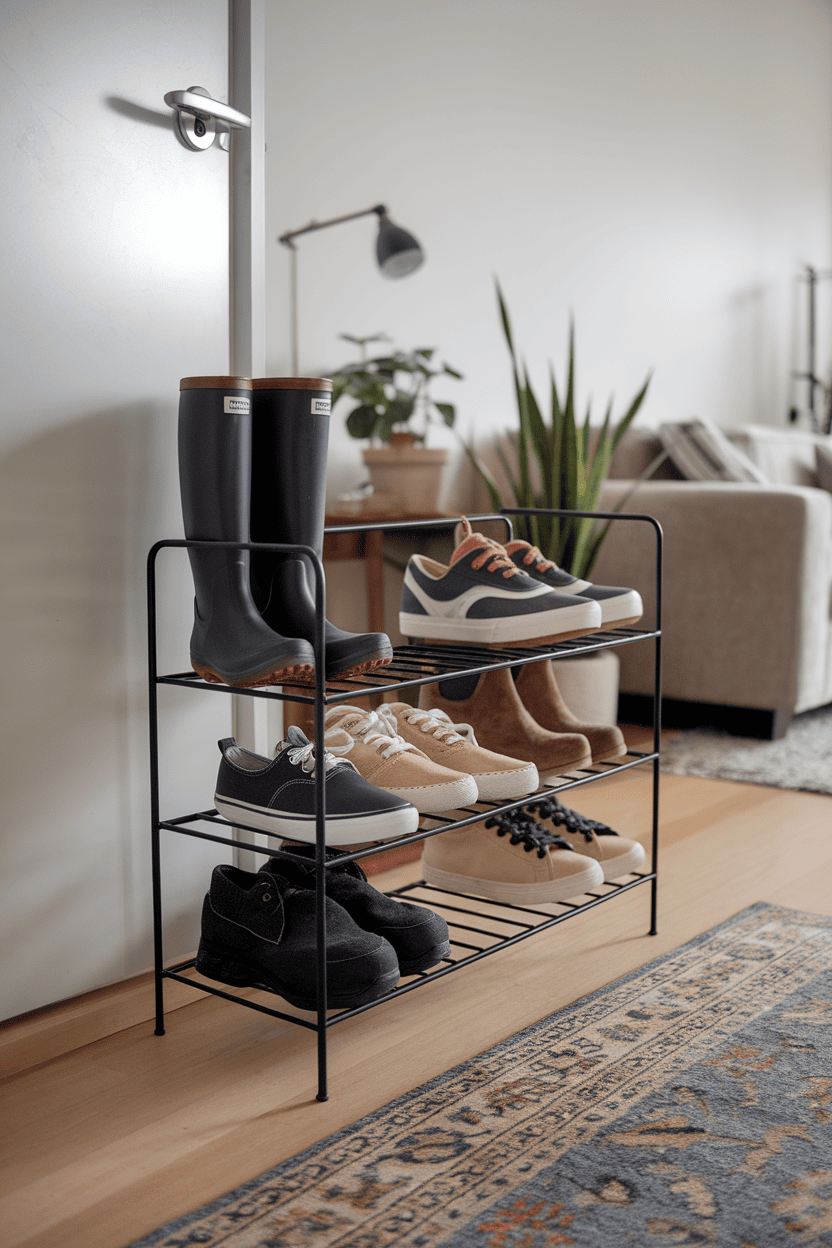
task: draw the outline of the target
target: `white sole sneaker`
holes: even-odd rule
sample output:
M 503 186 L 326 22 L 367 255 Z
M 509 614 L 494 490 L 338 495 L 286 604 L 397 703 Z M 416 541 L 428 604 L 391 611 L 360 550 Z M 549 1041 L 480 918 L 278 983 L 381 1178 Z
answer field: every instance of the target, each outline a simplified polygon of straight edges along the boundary
M 423 877 L 425 882 L 452 892 L 480 896 L 492 901 L 516 905 L 545 904 L 565 901 L 580 896 L 604 882 L 604 874 L 599 864 L 593 860 L 586 858 L 586 868 L 559 879 L 526 883 L 510 883 L 454 874 L 423 864 Z
M 405 612 L 399 613 L 399 628 L 404 636 L 429 640 L 442 640 L 479 645 L 499 645 L 524 642 L 545 644 L 552 641 L 564 640 L 598 631 L 601 625 L 596 604 L 586 600 L 586 605 L 566 606 L 555 610 L 495 619 L 475 619 L 463 617 L 418 615 Z
M 330 846 L 345 846 L 353 843 L 393 839 L 418 831 L 419 813 L 414 807 L 372 812 L 372 818 L 365 815 L 326 816 L 325 825 L 325 845 Z M 227 799 L 215 793 L 214 798 L 216 811 L 236 826 L 245 825 L 276 835 L 315 844 L 316 839 L 316 824 L 314 816 L 300 816 Z
M 478 799 L 478 784 L 474 777 L 468 775 L 457 781 L 410 788 L 395 788 L 387 785 L 385 790 L 412 804 L 421 814 L 432 814 L 455 810 L 469 805 Z
M 646 857 L 644 848 L 637 842 L 633 842 L 629 849 L 616 857 L 605 859 L 601 863 L 605 882 L 616 880 L 637 870 L 643 863 Z
M 506 772 L 496 772 L 488 774 L 478 773 L 474 775 L 480 800 L 507 800 L 533 793 L 538 788 L 540 780 L 536 766 L 530 764 L 521 770 Z

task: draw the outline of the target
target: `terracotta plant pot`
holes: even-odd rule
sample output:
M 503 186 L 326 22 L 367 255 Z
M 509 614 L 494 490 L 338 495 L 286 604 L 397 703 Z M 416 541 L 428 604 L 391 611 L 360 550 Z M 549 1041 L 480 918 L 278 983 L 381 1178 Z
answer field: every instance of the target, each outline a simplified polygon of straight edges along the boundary
M 425 513 L 438 511 L 444 467 L 448 459 L 448 449 L 430 448 L 415 444 L 412 434 L 393 433 L 389 446 L 365 448 L 362 453 L 375 492 L 392 495 L 405 513 Z

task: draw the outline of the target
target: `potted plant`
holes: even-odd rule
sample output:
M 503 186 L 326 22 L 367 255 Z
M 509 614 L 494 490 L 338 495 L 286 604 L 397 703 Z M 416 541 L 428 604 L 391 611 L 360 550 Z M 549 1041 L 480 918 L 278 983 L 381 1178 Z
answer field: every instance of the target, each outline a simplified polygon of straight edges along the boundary
M 649 385 L 649 375 L 617 423 L 612 420 L 612 398 L 599 428 L 592 429 L 590 406 L 582 423 L 576 419 L 575 393 L 574 325 L 570 325 L 565 387 L 560 393 L 550 365 L 550 413 L 546 420 L 533 389 L 525 362 L 518 360 L 505 300 L 497 283 L 497 295 L 502 326 L 512 362 L 519 424 L 509 437 L 515 451 L 496 444 L 495 451 L 508 483 L 509 495 L 505 495 L 470 445 L 465 446 L 469 459 L 486 486 L 494 511 L 506 506 L 594 512 L 597 508 L 601 485 L 608 474 L 613 452 L 641 408 Z M 573 576 L 588 579 L 611 522 L 600 524 L 589 518 L 513 517 L 516 533 Z M 579 709 L 571 705 L 568 685 L 575 682 L 598 706 L 615 707 L 617 698 L 618 660 L 612 651 L 601 651 L 582 660 L 562 660 L 554 665 L 567 703 L 576 715 Z M 640 480 L 651 476 L 667 456 L 663 451 L 646 469 Z M 637 481 L 616 506 L 619 511 L 637 487 Z M 587 667 L 595 665 L 599 684 L 587 676 Z
M 452 429 L 457 414 L 453 404 L 433 399 L 429 390 L 434 379 L 441 376 L 461 379 L 461 374 L 445 362 L 434 364 L 435 348 L 418 348 L 408 352 L 394 349 L 367 359 L 367 344 L 390 341 L 386 335 L 379 334 L 361 338 L 342 333 L 342 338 L 361 347 L 361 359 L 345 365 L 330 374 L 333 382 L 333 406 L 342 396 L 356 400 L 346 419 L 346 427 L 351 436 L 383 444 L 367 446 L 362 453 L 376 494 L 392 495 L 396 506 L 409 513 L 428 513 L 437 511 L 443 469 L 448 457 L 447 449 L 424 446 L 430 423 L 441 423 Z

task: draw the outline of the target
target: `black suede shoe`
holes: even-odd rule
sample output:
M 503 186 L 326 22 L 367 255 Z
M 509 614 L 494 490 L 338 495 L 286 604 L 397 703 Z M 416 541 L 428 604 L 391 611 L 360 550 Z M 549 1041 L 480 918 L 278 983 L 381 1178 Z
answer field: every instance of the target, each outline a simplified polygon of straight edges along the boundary
M 435 965 L 450 953 L 449 933 L 445 920 L 430 909 L 390 898 L 370 885 L 364 872 L 355 860 L 326 870 L 326 896 L 342 906 L 362 929 L 381 935 L 392 945 L 397 955 L 402 976 L 412 974 Z M 279 854 L 271 858 L 261 870 L 286 880 L 296 887 L 315 889 L 314 847 L 283 843 L 288 854 L 308 859 L 308 865 Z M 326 859 L 337 857 L 337 853 L 329 851 Z
M 267 988 L 300 1009 L 316 1009 L 316 932 L 314 892 L 292 887 L 287 880 L 264 871 L 255 874 L 222 864 L 213 870 L 210 890 L 204 899 L 201 937 L 195 965 L 200 974 L 229 985 Z M 327 1008 L 351 1008 L 380 998 L 395 986 L 400 972 L 394 949 L 382 936 L 362 930 L 342 907 L 328 897 L 326 901 L 327 955 Z
M 288 739 L 280 744 L 273 759 L 264 758 L 237 745 L 233 737 L 218 742 L 222 756 L 214 798 L 217 811 L 232 822 L 265 830 L 275 835 L 314 843 L 316 834 L 314 770 L 317 764 L 315 748 L 300 729 L 292 725 L 288 730 Z M 395 838 L 417 831 L 419 815 L 414 805 L 365 781 L 352 764 L 325 752 L 326 780 L 326 809 L 325 840 L 328 845 L 342 845 Z

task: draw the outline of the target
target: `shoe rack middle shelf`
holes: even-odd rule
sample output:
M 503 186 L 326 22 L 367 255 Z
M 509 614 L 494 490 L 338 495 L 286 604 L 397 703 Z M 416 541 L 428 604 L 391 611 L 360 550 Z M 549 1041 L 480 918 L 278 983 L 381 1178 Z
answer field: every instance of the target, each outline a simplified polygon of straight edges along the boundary
M 318 1100 L 327 1100 L 327 1032 L 330 1027 L 585 912 L 644 883 L 651 883 L 650 935 L 656 933 L 661 644 L 661 530 L 652 517 L 617 513 L 595 518 L 649 522 L 656 534 L 656 625 L 652 628 L 615 628 L 556 643 L 518 647 L 481 647 L 423 642 L 395 647 L 389 666 L 317 690 L 307 685 L 244 689 L 209 683 L 191 671 L 160 675 L 156 668 L 155 557 L 163 547 L 186 547 L 192 543 L 172 540 L 156 544 L 148 560 L 148 601 L 151 738 L 151 788 L 157 1019 L 156 1034 L 164 1034 L 163 981 L 170 979 L 318 1032 Z M 167 831 L 265 855 L 275 853 L 282 838 L 236 820 L 233 825 L 211 808 L 171 818 L 160 818 L 156 687 L 177 686 L 208 692 L 295 702 L 312 706 L 319 726 L 328 707 L 372 695 L 377 702 L 399 691 L 500 668 L 510 668 L 653 640 L 656 655 L 652 752 L 631 750 L 614 761 L 596 763 L 569 771 L 537 793 L 509 801 L 484 802 L 429 817 L 430 826 L 398 838 L 364 844 L 346 851 L 336 850 L 323 867 L 323 826 L 319 817 L 318 872 L 502 815 L 540 800 L 646 764 L 653 766 L 652 857 L 649 870 L 633 871 L 620 882 L 606 882 L 581 895 L 580 899 L 536 905 L 513 905 L 449 891 L 419 880 L 388 894 L 432 908 L 444 916 L 451 931 L 451 953 L 436 966 L 402 979 L 390 992 L 366 1004 L 328 1012 L 319 982 L 317 1017 L 288 1005 L 278 1010 L 262 1000 L 275 995 L 264 988 L 257 999 L 227 991 L 194 974 L 194 958 L 164 966 L 162 942 L 160 831 Z M 410 527 L 402 524 L 349 526 L 353 529 Z M 504 516 L 491 515 L 473 519 L 506 521 Z M 413 527 L 439 526 L 437 522 L 418 522 Z

